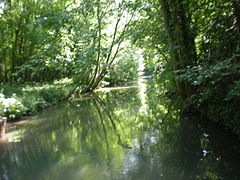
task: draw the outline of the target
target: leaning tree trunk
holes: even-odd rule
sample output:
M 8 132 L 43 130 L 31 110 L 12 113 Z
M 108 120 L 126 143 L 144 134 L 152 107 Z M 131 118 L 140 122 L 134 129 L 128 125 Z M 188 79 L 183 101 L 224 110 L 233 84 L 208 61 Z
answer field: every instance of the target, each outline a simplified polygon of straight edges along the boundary
M 191 19 L 189 14 L 187 14 L 186 7 L 187 9 L 186 3 L 188 3 L 183 0 L 160 0 L 161 8 L 163 16 L 165 26 L 169 41 L 171 59 L 174 71 L 181 70 L 179 69 L 184 69 L 195 64 L 197 59 L 196 54 L 194 39 L 194 35 L 191 31 L 190 26 Z M 186 83 L 187 82 L 176 81 L 176 85 L 180 95 L 184 100 L 192 94 L 193 90 L 190 84 Z

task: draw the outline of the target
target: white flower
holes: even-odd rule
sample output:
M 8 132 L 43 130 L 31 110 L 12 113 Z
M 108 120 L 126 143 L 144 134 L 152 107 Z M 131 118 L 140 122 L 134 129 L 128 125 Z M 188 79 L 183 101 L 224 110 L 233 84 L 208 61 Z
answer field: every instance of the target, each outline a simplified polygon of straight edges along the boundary
M 2 102 L 3 106 L 7 108 L 11 106 L 12 105 L 16 104 L 19 102 L 14 98 L 5 98 L 7 99 L 3 99 Z
M 17 115 L 11 114 L 9 117 L 14 119 L 16 116 Z

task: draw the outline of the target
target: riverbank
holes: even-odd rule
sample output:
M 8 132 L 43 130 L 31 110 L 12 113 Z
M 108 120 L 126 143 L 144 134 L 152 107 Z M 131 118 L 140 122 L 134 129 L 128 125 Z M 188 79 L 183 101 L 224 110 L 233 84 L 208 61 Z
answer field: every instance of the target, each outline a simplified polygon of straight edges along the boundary
M 35 114 L 43 109 L 55 104 L 65 99 L 67 94 L 69 93 L 72 88 L 72 84 L 70 79 L 62 79 L 62 80 L 47 84 L 22 85 L 4 85 L 0 86 L 0 117 L 7 117 L 8 121 L 13 121 L 21 119 L 23 116 Z

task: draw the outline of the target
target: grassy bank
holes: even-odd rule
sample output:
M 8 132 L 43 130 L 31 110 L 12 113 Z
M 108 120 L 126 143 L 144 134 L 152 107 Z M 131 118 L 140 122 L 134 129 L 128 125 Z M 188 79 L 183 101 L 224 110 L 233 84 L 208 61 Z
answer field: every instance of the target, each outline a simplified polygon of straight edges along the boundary
M 11 85 L 0 85 L 0 117 L 7 117 L 9 121 L 18 120 L 23 116 L 33 114 L 45 108 L 55 104 L 65 99 L 67 94 L 69 93 L 72 87 L 72 82 L 68 79 L 62 79 L 62 80 L 47 84 L 17 85 L 19 84 Z

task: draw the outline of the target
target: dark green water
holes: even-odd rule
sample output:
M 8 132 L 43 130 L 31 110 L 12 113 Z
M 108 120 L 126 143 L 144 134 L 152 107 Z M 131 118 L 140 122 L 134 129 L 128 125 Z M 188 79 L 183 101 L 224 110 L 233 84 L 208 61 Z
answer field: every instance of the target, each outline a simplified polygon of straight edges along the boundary
M 0 179 L 7 180 L 156 180 L 160 179 L 167 180 L 210 179 L 216 180 L 223 179 L 231 180 L 240 179 L 240 146 L 238 138 L 216 127 L 209 125 L 199 125 L 197 117 L 179 117 L 179 111 L 174 103 L 169 101 L 165 96 L 161 95 L 162 90 L 158 87 L 154 87 L 148 82 L 142 81 L 137 88 L 114 90 L 85 97 L 78 101 L 68 102 L 52 108 L 45 111 L 25 123 L 11 126 L 7 137 L 9 141 L 0 143 Z

